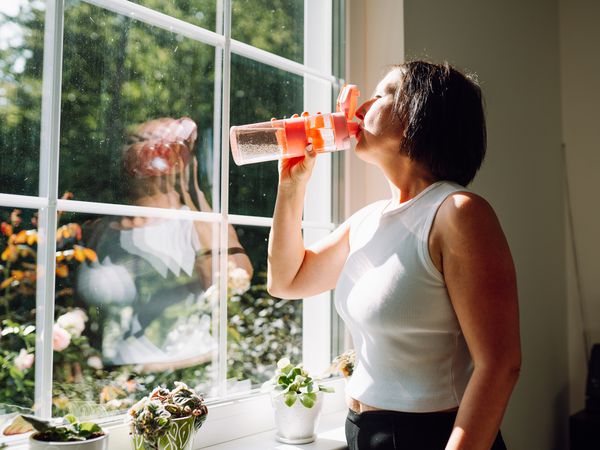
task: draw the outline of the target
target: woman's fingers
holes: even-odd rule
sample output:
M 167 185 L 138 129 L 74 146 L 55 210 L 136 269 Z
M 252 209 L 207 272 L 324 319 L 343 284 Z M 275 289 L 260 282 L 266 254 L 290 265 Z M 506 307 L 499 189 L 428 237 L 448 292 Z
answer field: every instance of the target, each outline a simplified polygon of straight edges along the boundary
M 310 177 L 316 160 L 316 153 L 310 143 L 305 149 L 305 154 L 302 156 L 282 159 L 279 163 L 279 167 L 280 183 L 285 184 L 290 184 L 303 183 L 307 182 Z

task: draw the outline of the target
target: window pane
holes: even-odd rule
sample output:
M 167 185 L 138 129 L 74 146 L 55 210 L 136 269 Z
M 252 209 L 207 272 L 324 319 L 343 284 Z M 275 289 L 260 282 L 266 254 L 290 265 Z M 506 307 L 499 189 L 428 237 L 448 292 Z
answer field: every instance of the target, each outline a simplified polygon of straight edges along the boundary
M 304 2 L 297 0 L 273 0 L 266 2 L 262 0 L 232 0 L 232 38 L 237 40 L 301 63 L 303 62 L 304 22 Z
M 0 212 L 0 367 L 0 416 L 16 411 L 13 405 L 32 409 L 34 402 L 34 371 L 36 284 L 37 212 L 33 210 L 25 210 L 1 207 Z
M 277 360 L 285 356 L 298 363 L 302 356 L 302 301 L 284 300 L 271 297 L 266 290 L 266 262 L 269 228 L 245 226 L 239 226 L 237 230 L 240 241 L 250 257 L 254 271 L 249 285 L 247 275 L 235 269 L 229 270 L 228 283 L 229 288 L 228 311 L 229 328 L 228 337 L 228 374 L 230 390 L 246 390 L 269 379 L 273 375 Z
M 53 393 L 55 415 L 71 412 L 77 415 L 97 415 L 122 410 L 160 384 L 172 386 L 174 381 L 183 381 L 209 396 L 215 395 L 218 348 L 218 289 L 214 282 L 219 261 L 211 255 L 218 255 L 219 224 L 195 221 L 157 218 L 104 216 L 64 213 L 61 218 L 57 234 L 56 316 Z
M 216 15 L 216 0 L 130 0 L 133 2 L 158 11 L 168 15 L 207 29 L 211 31 L 215 31 Z
M 302 112 L 303 104 L 303 78 L 236 55 L 232 55 L 231 98 L 231 125 L 237 125 L 267 121 L 272 118 L 289 117 L 293 114 Z M 234 214 L 261 216 L 271 216 L 274 208 L 278 176 L 276 162 L 259 163 L 238 167 L 230 158 L 230 211 Z
M 61 144 L 59 186 L 61 192 L 69 191 L 78 200 L 200 210 L 206 210 L 212 202 L 214 163 L 213 148 L 214 70 L 215 48 L 84 3 L 70 0 L 65 15 L 65 25 L 61 125 Z
M 0 185 L 4 193 L 27 195 L 38 195 L 38 168 L 40 133 L 43 52 L 44 16 L 45 3 L 41 1 L 25 0 L 17 2 L 0 1 Z

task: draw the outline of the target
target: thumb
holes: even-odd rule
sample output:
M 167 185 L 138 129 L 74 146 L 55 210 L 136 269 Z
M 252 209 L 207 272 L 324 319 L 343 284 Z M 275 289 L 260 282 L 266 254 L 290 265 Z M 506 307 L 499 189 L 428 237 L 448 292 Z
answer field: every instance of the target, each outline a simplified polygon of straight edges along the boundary
M 308 144 L 305 149 L 305 161 L 309 164 L 314 164 L 316 159 L 317 153 L 314 149 L 312 144 Z

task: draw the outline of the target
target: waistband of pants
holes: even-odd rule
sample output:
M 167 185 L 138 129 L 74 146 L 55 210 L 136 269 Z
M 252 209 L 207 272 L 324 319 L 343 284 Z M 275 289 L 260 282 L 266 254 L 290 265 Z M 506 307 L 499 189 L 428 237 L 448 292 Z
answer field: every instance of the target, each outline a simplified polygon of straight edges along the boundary
M 455 419 L 458 411 L 425 412 L 408 412 L 388 410 L 370 410 L 359 413 L 349 408 L 347 417 L 351 422 L 358 423 L 364 421 L 368 421 L 371 419 L 381 419 L 386 418 L 393 419 L 397 421 L 415 422 L 424 421 L 435 421 L 439 420 L 446 421 Z

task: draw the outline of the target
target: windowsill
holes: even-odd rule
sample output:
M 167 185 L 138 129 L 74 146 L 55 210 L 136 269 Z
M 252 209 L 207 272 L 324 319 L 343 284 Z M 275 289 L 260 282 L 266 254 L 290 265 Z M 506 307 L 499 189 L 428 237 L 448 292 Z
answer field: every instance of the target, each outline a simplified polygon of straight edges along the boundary
M 298 445 L 284 444 L 275 440 L 275 430 L 268 431 L 219 444 L 199 448 L 210 450 L 237 450 L 241 449 L 248 450 L 342 450 L 347 449 L 344 428 L 344 423 L 347 411 L 343 410 L 321 416 L 318 428 L 316 440 L 309 444 Z
M 273 412 L 268 394 L 258 394 L 209 406 L 209 414 L 207 420 L 196 436 L 194 449 L 223 450 L 292 450 L 337 450 L 346 449 L 344 423 L 347 412 L 345 397 L 345 381 L 341 378 L 331 378 L 321 383 L 334 388 L 335 392 L 324 397 L 323 410 L 315 442 L 299 446 L 280 443 L 275 440 Z M 109 450 L 121 450 L 131 448 L 128 426 L 123 423 L 124 416 L 119 416 L 110 424 L 101 425 L 109 432 Z M 22 435 L 5 441 L 11 450 L 28 450 L 27 437 Z

